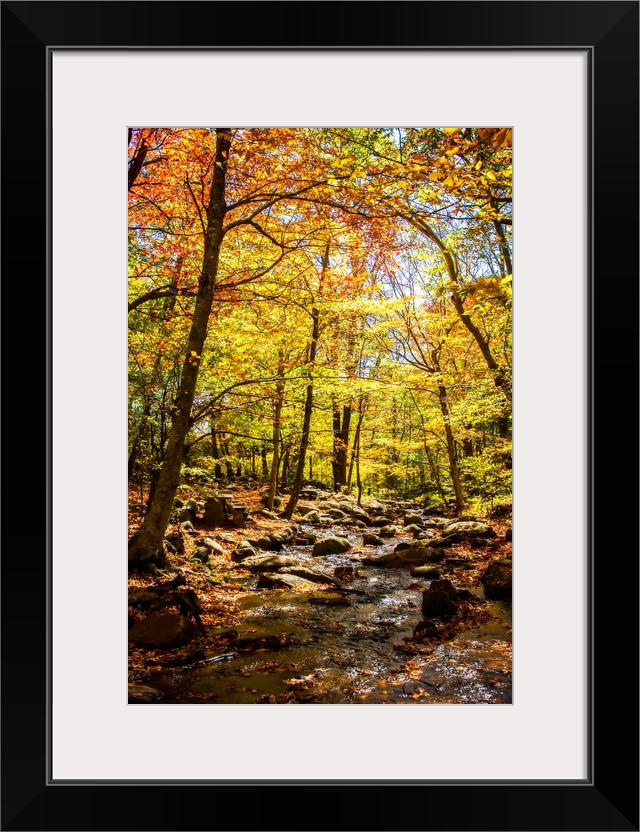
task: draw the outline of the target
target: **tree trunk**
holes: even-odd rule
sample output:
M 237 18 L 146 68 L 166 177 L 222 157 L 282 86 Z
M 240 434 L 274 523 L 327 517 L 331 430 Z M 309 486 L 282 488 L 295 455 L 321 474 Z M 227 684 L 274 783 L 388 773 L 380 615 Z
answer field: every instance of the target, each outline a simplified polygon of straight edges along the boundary
M 269 487 L 267 501 L 267 509 L 273 510 L 274 497 L 276 492 L 279 466 L 280 432 L 281 418 L 284 394 L 284 359 L 282 351 L 280 349 L 278 359 L 278 374 L 276 386 L 276 390 L 273 425 L 273 455 Z
M 226 169 L 231 137 L 230 128 L 217 128 L 216 133 L 216 149 L 210 200 L 207 209 L 207 231 L 205 236 L 203 261 L 193 315 L 179 387 L 176 398 L 172 424 L 167 443 L 164 461 L 153 497 L 142 525 L 129 540 L 129 562 L 131 566 L 142 565 L 158 560 L 163 556 L 163 539 L 179 482 L 181 466 L 186 438 L 190 428 L 191 410 L 195 394 L 201 357 L 206 338 L 216 283 L 220 250 L 223 236 L 223 221 L 226 209 L 225 198 Z
M 438 393 L 439 401 L 444 423 L 449 464 L 451 477 L 454 489 L 456 511 L 459 512 L 464 508 L 464 502 L 457 459 L 455 449 L 455 443 L 451 427 L 446 388 L 440 378 L 438 381 Z
M 361 428 L 364 416 L 364 406 L 362 397 L 360 397 L 358 404 L 358 420 L 356 426 L 353 443 L 347 479 L 347 487 L 350 492 L 351 489 L 353 471 L 356 452 L 359 447 Z
M 269 475 L 269 471 L 267 463 L 267 447 L 266 442 L 264 442 L 261 449 L 262 478 L 266 480 Z
M 221 457 L 217 439 L 217 433 L 215 423 L 211 422 L 211 434 L 212 450 L 213 456 L 216 461 L 214 469 L 214 475 L 218 480 L 222 480 L 222 470 L 220 464 L 217 462 Z
M 309 381 L 306 391 L 306 398 L 303 419 L 303 424 L 297 464 L 289 500 L 283 515 L 290 520 L 297 503 L 302 482 L 307 448 L 309 443 L 309 434 L 313 404 L 314 372 L 317 344 L 319 333 L 319 312 L 317 308 L 312 308 L 312 333 L 309 357 Z
M 347 481 L 347 465 L 351 414 L 352 410 L 350 405 L 344 405 L 342 411 L 342 419 L 339 407 L 334 404 L 333 419 L 333 449 L 332 466 L 334 482 L 334 490 L 339 491 L 342 486 L 346 485 Z

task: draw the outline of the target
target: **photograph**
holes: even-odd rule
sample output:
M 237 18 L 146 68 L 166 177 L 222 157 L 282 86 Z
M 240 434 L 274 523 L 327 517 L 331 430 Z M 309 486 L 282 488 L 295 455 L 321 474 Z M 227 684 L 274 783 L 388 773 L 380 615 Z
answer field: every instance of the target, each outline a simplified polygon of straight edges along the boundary
M 128 127 L 128 695 L 130 703 L 195 704 L 512 704 L 512 215 L 512 130 L 509 126 L 445 127 Z

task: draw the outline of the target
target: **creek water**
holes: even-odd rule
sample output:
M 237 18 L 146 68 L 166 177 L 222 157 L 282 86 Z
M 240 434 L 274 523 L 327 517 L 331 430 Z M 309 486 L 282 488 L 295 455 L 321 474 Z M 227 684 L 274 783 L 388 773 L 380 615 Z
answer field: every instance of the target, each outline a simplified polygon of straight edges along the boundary
M 509 652 L 511 637 L 511 604 L 488 601 L 489 620 L 476 629 L 463 631 L 454 640 L 434 645 L 427 655 L 411 656 L 399 649 L 421 619 L 421 590 L 428 582 L 412 577 L 409 570 L 369 567 L 353 562 L 353 552 L 312 558 L 311 547 L 290 546 L 281 551 L 305 565 L 331 574 L 336 566 L 353 566 L 361 576 L 345 584 L 349 605 L 329 605 L 309 603 L 309 594 L 280 589 L 256 589 L 257 575 L 240 574 L 232 579 L 248 591 L 237 601 L 244 610 L 243 620 L 234 627 L 240 637 L 226 654 L 167 675 L 158 674 L 148 683 L 165 692 L 163 703 L 247 703 L 273 701 L 292 690 L 306 692 L 301 701 L 318 704 L 373 703 L 511 703 L 511 680 Z M 334 525 L 328 533 L 347 537 L 355 549 L 361 542 L 361 533 Z M 402 538 L 394 538 L 382 546 L 363 550 L 368 554 L 391 552 Z M 265 637 L 267 646 L 246 650 L 242 649 Z M 481 587 L 464 584 L 465 588 L 484 598 Z M 267 637 L 279 637 L 286 644 L 273 646 Z M 334 595 L 318 591 L 312 596 Z M 302 525 L 303 530 L 318 531 Z

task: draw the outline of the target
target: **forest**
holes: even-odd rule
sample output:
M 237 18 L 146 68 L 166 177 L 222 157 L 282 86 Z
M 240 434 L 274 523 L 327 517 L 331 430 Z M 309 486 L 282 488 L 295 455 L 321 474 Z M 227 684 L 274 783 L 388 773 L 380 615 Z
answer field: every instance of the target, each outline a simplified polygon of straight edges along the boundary
M 128 265 L 129 699 L 136 703 L 294 703 L 511 702 L 511 473 L 512 137 L 510 128 L 144 128 L 128 130 Z

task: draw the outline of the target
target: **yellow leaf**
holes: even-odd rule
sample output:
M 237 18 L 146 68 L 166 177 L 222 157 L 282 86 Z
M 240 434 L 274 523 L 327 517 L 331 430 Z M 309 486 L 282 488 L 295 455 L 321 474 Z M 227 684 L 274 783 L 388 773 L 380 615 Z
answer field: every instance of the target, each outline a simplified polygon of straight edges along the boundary
M 455 146 L 445 151 L 446 155 L 452 155 L 458 152 L 459 152 L 459 148 L 456 146 Z
M 457 132 L 459 128 L 443 128 L 443 132 L 446 134 L 451 134 Z
M 441 174 L 438 172 L 434 172 L 430 174 L 429 174 L 427 178 L 432 181 L 436 181 L 440 178 Z
M 334 186 L 338 184 L 338 180 L 337 179 L 333 177 L 329 177 L 327 180 L 327 183 L 332 186 Z
M 495 175 L 492 171 L 489 170 L 485 172 L 485 176 L 489 179 L 492 180 L 496 180 L 496 176 Z
M 475 168 L 477 170 L 479 170 L 481 168 L 482 164 L 482 160 L 480 160 L 476 163 Z

